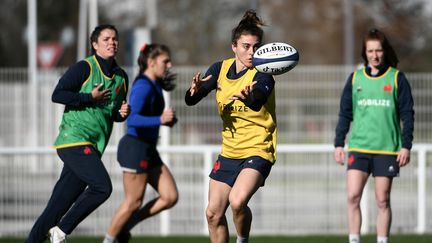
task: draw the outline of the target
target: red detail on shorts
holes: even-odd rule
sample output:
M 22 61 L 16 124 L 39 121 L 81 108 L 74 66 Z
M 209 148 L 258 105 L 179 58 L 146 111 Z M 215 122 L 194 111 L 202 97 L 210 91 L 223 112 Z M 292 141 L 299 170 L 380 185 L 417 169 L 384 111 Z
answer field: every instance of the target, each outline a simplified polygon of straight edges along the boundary
M 384 92 L 391 92 L 392 90 L 392 85 L 390 84 L 386 84 L 388 85 L 384 85 Z
M 85 155 L 87 155 L 91 154 L 91 148 L 87 146 L 86 146 L 83 151 Z
M 221 161 L 216 161 L 214 164 L 213 168 L 213 172 L 215 173 L 219 170 L 221 165 L 220 162 Z
M 348 160 L 348 165 L 350 166 L 354 163 L 355 159 L 354 155 L 350 155 L 349 159 Z
M 148 160 L 141 160 L 139 166 L 144 169 L 147 169 L 148 167 Z
M 121 84 L 120 86 L 116 87 L 115 92 L 116 90 L 117 95 L 121 90 L 122 86 Z

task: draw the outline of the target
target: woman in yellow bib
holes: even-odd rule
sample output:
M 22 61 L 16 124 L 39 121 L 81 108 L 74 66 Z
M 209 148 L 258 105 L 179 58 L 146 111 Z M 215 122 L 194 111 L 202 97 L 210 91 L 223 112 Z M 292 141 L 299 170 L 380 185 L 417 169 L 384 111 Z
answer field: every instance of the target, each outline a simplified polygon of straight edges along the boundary
M 229 242 L 229 236 L 227 220 L 225 214 L 229 205 L 232 209 L 233 219 L 237 233 L 237 242 L 248 242 L 252 219 L 252 213 L 247 204 L 259 187 L 263 185 L 275 161 L 276 131 L 275 99 L 274 92 L 274 80 L 271 75 L 257 72 L 252 65 L 252 57 L 254 52 L 262 43 L 263 35 L 262 22 L 253 10 L 247 10 L 239 24 L 232 31 L 232 49 L 234 57 L 217 62 L 210 66 L 203 78 L 198 72 L 193 78 L 190 89 L 186 93 L 185 100 L 187 105 L 194 105 L 209 94 L 212 90 L 216 90 L 216 103 L 223 122 L 222 139 L 223 139 L 221 152 L 210 173 L 208 204 L 206 212 L 210 237 L 211 242 Z

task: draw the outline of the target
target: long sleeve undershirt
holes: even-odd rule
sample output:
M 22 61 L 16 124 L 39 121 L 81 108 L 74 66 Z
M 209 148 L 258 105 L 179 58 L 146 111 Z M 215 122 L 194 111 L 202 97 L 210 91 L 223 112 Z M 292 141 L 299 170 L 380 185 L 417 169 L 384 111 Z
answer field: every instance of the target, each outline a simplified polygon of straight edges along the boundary
M 274 87 L 274 80 L 272 75 L 257 72 L 252 80 L 258 81 L 254 86 L 252 90 L 252 94 L 247 101 L 243 103 L 250 108 L 255 111 L 259 111 L 266 102 Z M 207 96 L 211 91 L 217 89 L 217 82 L 220 72 L 222 66 L 222 62 L 217 62 L 211 65 L 204 76 L 212 75 L 212 78 L 204 83 L 203 85 L 194 96 L 191 96 L 189 89 L 186 93 L 185 98 L 186 104 L 190 106 L 197 104 L 200 100 Z M 227 75 L 228 79 L 237 79 L 244 75 L 247 70 L 245 70 L 239 73 L 236 73 L 235 68 L 235 61 L 230 68 Z
M 85 60 L 81 60 L 75 64 L 70 67 L 66 72 L 60 79 L 53 92 L 52 97 L 53 102 L 76 107 L 93 105 L 94 103 L 92 99 L 91 93 L 81 93 L 79 92 L 84 82 L 89 78 L 90 74 L 90 66 Z M 97 60 L 101 67 L 102 71 L 106 76 L 110 77 L 120 68 L 114 60 L 110 61 L 104 59 L 96 55 Z M 126 118 L 121 117 L 118 111 L 113 114 L 114 121 L 119 122 L 124 121 Z M 128 85 L 128 77 L 126 73 L 124 73 L 125 81 Z

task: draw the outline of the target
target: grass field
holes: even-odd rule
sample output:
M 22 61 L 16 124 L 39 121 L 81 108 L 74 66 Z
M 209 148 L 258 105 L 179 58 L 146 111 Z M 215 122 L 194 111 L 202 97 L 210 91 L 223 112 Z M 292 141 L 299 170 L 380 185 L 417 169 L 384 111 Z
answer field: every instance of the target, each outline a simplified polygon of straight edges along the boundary
M 255 236 L 250 239 L 251 243 L 347 243 L 347 236 L 331 236 L 325 235 L 327 236 Z M 136 237 L 131 240 L 130 243 L 144 243 L 148 242 L 155 243 L 205 243 L 210 241 L 207 237 L 197 236 L 171 236 L 169 237 Z M 390 242 L 393 243 L 432 243 L 432 235 L 392 235 Z M 98 243 L 102 242 L 102 237 L 69 237 L 67 243 Z M 21 238 L 0 238 L 0 243 L 21 243 L 25 240 Z M 362 236 L 362 243 L 376 243 L 376 237 L 372 235 Z M 231 242 L 235 242 L 235 238 L 231 238 Z

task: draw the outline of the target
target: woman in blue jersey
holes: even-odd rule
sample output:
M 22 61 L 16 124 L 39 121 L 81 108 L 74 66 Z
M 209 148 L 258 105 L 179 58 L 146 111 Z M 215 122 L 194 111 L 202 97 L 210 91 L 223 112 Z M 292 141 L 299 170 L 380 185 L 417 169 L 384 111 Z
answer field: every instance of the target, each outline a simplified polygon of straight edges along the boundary
M 178 193 L 175 181 L 169 169 L 162 161 L 156 148 L 159 135 L 159 129 L 161 125 L 172 127 L 176 122 L 175 111 L 171 108 L 166 109 L 162 91 L 165 90 L 170 91 L 174 89 L 173 83 L 175 76 L 168 71 L 172 66 L 169 47 L 159 44 L 146 44 L 140 51 L 138 62 L 140 70 L 133 84 L 130 97 L 131 113 L 127 120 L 127 134 L 121 139 L 118 149 L 118 160 L 123 171 L 123 179 L 125 198 L 116 212 L 103 242 L 110 243 L 116 240 L 121 243 L 129 241 L 131 229 L 141 221 L 175 205 L 178 198 Z M 142 206 L 142 203 L 147 184 L 151 185 L 160 195 Z
M 211 242 L 229 242 L 229 236 L 227 220 L 225 214 L 229 205 L 232 209 L 233 219 L 237 233 L 237 242 L 248 242 L 252 219 L 252 212 L 248 206 L 248 202 L 259 187 L 263 185 L 275 161 L 276 135 L 276 120 L 275 109 L 274 80 L 271 75 L 257 72 L 252 65 L 252 57 L 254 52 L 262 43 L 263 36 L 262 23 L 253 10 L 247 10 L 239 24 L 232 31 L 231 46 L 235 57 L 217 62 L 210 66 L 203 79 L 199 72 L 193 77 L 190 89 L 186 92 L 185 99 L 187 105 L 195 105 L 214 89 L 216 93 L 216 101 L 219 113 L 223 122 L 222 141 L 222 150 L 210 174 L 208 201 L 206 212 L 210 237 Z
M 111 25 L 100 25 L 93 30 L 90 39 L 92 55 L 72 66 L 60 79 L 52 95 L 53 102 L 64 104 L 65 109 L 55 144 L 60 159 L 64 162 L 64 166 L 47 205 L 41 216 L 36 221 L 26 241 L 28 243 L 40 243 L 45 241 L 49 232 L 50 242 L 66 242 L 66 235 L 70 234 L 80 222 L 84 219 L 108 198 L 112 191 L 111 181 L 101 159 L 111 133 L 114 121 L 120 122 L 125 120 L 129 112 L 129 107 L 126 101 L 128 79 L 126 73 L 117 65 L 115 58 L 118 48 L 118 33 L 115 27 Z
M 344 148 L 346 135 L 352 121 L 352 130 L 348 147 L 349 154 L 347 161 L 347 177 L 349 243 L 360 242 L 361 215 L 360 202 L 364 187 L 370 174 L 375 178 L 375 194 L 378 213 L 376 224 L 378 243 L 387 243 L 390 230 L 392 215 L 390 200 L 390 196 L 393 178 L 399 176 L 399 169 L 409 163 L 413 137 L 414 119 L 413 101 L 410 86 L 404 74 L 397 69 L 398 59 L 395 52 L 384 34 L 376 29 L 371 29 L 363 41 L 361 56 L 364 60 L 364 68 L 357 70 L 350 75 L 344 88 L 340 105 L 339 119 L 336 130 L 335 147 L 335 159 L 337 163 L 344 164 L 345 159 Z M 403 127 L 399 124 L 402 120 Z

